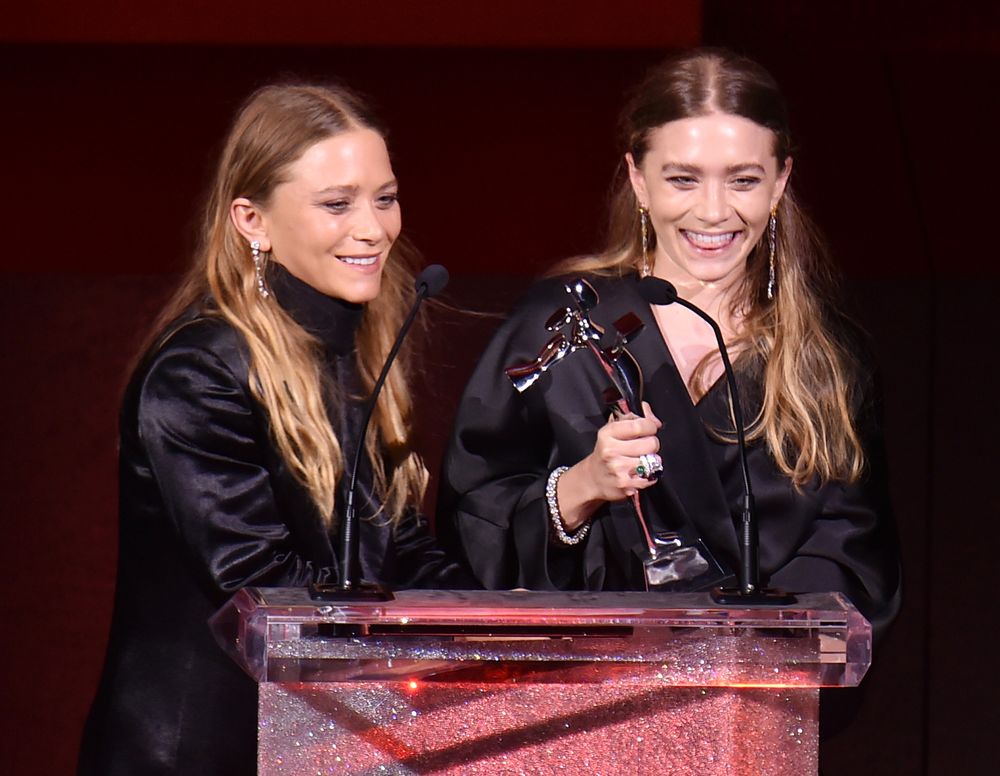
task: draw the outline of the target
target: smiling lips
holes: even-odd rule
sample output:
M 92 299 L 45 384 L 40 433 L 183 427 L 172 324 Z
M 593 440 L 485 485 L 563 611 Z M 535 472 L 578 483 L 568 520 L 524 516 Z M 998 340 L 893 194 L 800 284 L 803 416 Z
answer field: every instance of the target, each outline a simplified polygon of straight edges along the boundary
M 374 265 L 378 260 L 378 255 L 364 256 L 340 256 L 336 257 L 341 261 L 350 265 L 362 266 L 364 267 Z
M 730 246 L 740 232 L 734 231 L 718 233 L 704 233 L 687 230 L 681 230 L 687 241 L 697 248 L 703 250 L 720 250 Z

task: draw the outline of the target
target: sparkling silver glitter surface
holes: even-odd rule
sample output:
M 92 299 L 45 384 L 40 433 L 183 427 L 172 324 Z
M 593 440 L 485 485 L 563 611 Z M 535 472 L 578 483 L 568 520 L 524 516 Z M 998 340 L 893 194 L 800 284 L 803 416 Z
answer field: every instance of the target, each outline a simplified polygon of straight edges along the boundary
M 259 683 L 259 773 L 265 776 L 327 774 L 629 774 L 799 776 L 818 773 L 818 687 L 857 685 L 870 664 L 871 626 L 838 594 L 803 594 L 793 606 L 722 607 L 703 594 L 404 591 L 388 602 L 324 603 L 297 589 L 243 589 L 212 621 L 220 645 Z
M 818 690 L 697 688 L 650 685 L 428 683 L 403 681 L 308 684 L 260 684 L 259 774 L 263 776 L 327 774 L 483 774 L 621 774 L 645 772 L 691 775 L 801 776 L 818 773 Z

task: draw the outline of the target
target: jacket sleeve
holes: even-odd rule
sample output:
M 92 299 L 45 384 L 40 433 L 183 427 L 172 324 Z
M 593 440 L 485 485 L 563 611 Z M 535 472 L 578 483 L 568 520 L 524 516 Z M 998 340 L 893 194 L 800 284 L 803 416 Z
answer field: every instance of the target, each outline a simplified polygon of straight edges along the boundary
M 219 594 L 227 595 L 244 586 L 298 586 L 335 577 L 337 569 L 311 562 L 300 555 L 279 510 L 267 464 L 267 427 L 246 386 L 234 373 L 229 362 L 210 348 L 172 342 L 154 355 L 137 391 L 137 432 L 166 516 L 197 572 Z
M 395 550 L 395 586 L 400 589 L 415 588 L 456 589 L 478 589 L 482 587 L 463 564 L 457 561 L 446 552 L 430 531 L 427 519 L 417 509 L 409 509 L 393 531 Z

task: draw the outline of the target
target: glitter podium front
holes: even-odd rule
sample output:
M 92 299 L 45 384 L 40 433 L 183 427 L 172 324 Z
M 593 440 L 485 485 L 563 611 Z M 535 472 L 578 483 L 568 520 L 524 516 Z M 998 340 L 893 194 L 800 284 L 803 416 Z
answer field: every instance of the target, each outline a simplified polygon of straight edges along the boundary
M 261 776 L 331 774 L 612 774 L 647 773 L 799 776 L 818 773 L 818 688 L 857 685 L 870 665 L 871 631 L 867 621 L 840 594 L 803 594 L 795 606 L 776 608 L 721 608 L 703 593 L 593 593 L 408 591 L 387 602 L 334 604 L 311 600 L 306 589 L 248 589 L 239 592 L 212 620 L 219 643 L 259 684 L 258 772 Z

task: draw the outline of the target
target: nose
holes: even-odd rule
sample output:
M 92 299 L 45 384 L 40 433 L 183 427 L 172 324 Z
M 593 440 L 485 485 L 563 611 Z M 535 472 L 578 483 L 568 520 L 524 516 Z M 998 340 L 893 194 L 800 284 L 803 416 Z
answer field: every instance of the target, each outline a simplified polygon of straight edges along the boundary
M 367 203 L 357 208 L 351 227 L 351 237 L 360 242 L 375 244 L 383 240 L 387 233 L 379 212 L 372 203 Z
M 708 224 L 719 223 L 726 220 L 730 213 L 730 209 L 725 182 L 706 182 L 699 190 L 699 194 L 694 213 L 698 219 Z

